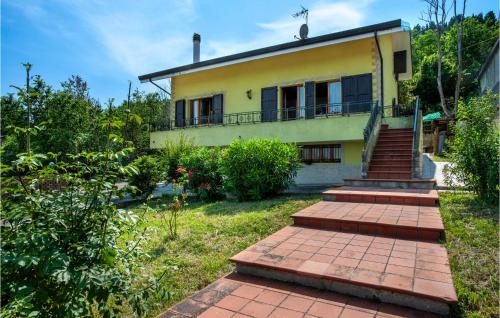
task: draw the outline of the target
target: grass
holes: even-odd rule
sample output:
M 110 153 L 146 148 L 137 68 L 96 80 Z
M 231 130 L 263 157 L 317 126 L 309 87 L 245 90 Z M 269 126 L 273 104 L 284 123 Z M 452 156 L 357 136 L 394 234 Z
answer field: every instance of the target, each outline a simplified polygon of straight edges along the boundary
M 175 240 L 168 240 L 168 229 L 163 217 L 164 211 L 158 213 L 152 212 L 145 215 L 143 222 L 147 228 L 148 237 L 142 249 L 150 255 L 140 272 L 146 277 L 159 276 L 167 269 L 166 273 L 160 283 L 168 293 L 157 292 L 148 301 L 149 311 L 144 316 L 154 316 L 196 291 L 204 287 L 218 278 L 233 270 L 233 266 L 227 259 L 242 250 L 287 225 L 291 223 L 291 214 L 318 201 L 320 196 L 283 196 L 277 198 L 255 202 L 222 201 L 211 203 L 194 202 L 189 205 L 179 218 L 178 223 L 178 231 L 179 237 Z M 161 206 L 167 199 L 152 203 L 152 205 Z M 140 207 L 133 206 L 129 209 L 136 210 L 140 215 Z
M 458 305 L 452 313 L 454 317 L 498 317 L 499 303 L 499 283 L 498 258 L 499 240 L 498 205 L 490 205 L 483 202 L 474 195 L 469 193 L 461 193 L 448 192 L 440 194 L 441 214 L 445 225 L 446 241 L 452 273 L 459 301 Z
M 435 162 L 450 162 L 451 160 L 451 158 L 449 156 L 445 155 L 441 157 L 437 155 L 432 155 L 434 154 L 430 155 L 431 159 Z

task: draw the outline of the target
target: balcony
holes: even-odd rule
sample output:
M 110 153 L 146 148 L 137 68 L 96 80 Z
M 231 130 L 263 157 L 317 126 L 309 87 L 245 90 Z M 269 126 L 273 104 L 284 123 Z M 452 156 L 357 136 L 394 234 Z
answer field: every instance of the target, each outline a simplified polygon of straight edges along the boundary
M 164 144 L 166 139 L 177 139 L 181 134 L 194 139 L 197 144 L 207 146 L 223 146 L 227 145 L 236 138 L 248 138 L 257 137 L 264 138 L 277 137 L 286 142 L 305 143 L 324 143 L 342 141 L 363 141 L 363 132 L 375 102 L 367 101 L 368 102 L 319 105 L 313 107 L 289 108 L 284 108 L 272 111 L 258 111 L 205 116 L 201 116 L 191 119 L 164 122 L 162 125 L 156 127 L 156 131 L 151 134 L 151 148 L 161 148 Z
M 316 105 L 312 107 L 305 107 L 295 108 L 297 107 L 284 108 L 268 111 L 257 111 L 223 114 L 211 114 L 207 116 L 199 116 L 195 118 L 171 120 L 167 122 L 164 122 L 157 126 L 155 130 L 159 131 L 217 126 L 223 126 L 251 124 L 286 121 L 318 119 L 332 118 L 340 116 L 348 116 L 368 113 L 376 102 L 368 101 L 367 102 L 335 103 L 337 104 Z

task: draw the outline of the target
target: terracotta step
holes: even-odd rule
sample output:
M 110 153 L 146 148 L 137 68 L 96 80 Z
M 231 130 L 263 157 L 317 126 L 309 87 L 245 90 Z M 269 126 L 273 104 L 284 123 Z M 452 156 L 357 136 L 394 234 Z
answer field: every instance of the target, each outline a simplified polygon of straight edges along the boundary
M 409 179 L 412 177 L 410 172 L 405 171 L 400 171 L 380 172 L 381 171 L 375 172 L 370 172 L 370 170 L 367 174 L 368 178 L 373 179 Z
M 409 153 L 411 156 L 412 150 L 412 146 L 407 146 L 409 145 L 402 147 L 396 147 L 388 146 L 378 147 L 376 146 L 374 150 L 374 154 L 377 153 L 391 153 L 408 155 Z
M 413 129 L 411 128 L 392 128 L 388 129 L 381 129 L 380 132 L 389 133 L 396 133 L 394 132 L 403 133 L 413 133 Z
M 404 307 L 382 303 L 309 287 L 299 286 L 289 283 L 247 275 L 232 273 L 209 285 L 205 288 L 160 314 L 157 318 L 178 317 L 220 318 L 229 317 L 243 317 L 288 318 L 311 317 L 338 317 L 342 318 L 357 317 L 377 317 L 381 318 L 412 317 L 425 317 L 436 318 L 440 316 Z
M 327 201 L 356 202 L 372 203 L 391 204 L 401 204 L 421 206 L 436 206 L 438 203 L 438 194 L 436 190 L 422 189 L 379 189 L 359 187 L 350 187 L 344 186 L 342 187 L 328 190 L 323 193 L 323 199 Z
M 396 146 L 401 145 L 405 147 L 410 146 L 414 145 L 413 144 L 412 140 L 407 141 L 403 140 L 393 140 L 395 141 L 389 140 L 391 141 L 381 140 L 379 139 L 377 142 L 376 147 L 383 146 Z
M 374 234 L 398 238 L 415 239 L 431 241 L 438 241 L 444 232 L 444 227 L 437 207 L 412 206 L 399 205 L 355 203 L 349 202 L 334 202 L 322 201 L 304 209 L 292 215 L 294 221 L 294 225 L 353 233 Z
M 367 187 L 377 188 L 410 189 L 434 189 L 436 185 L 436 180 L 432 179 L 374 179 L 363 178 L 359 179 L 344 179 L 344 186 Z
M 302 285 L 329 290 L 362 298 L 375 299 L 384 303 L 390 303 L 441 314 L 448 314 L 450 304 L 458 303 L 451 276 L 446 249 L 437 243 L 432 243 L 390 238 L 373 235 L 352 234 L 328 230 L 313 229 L 295 226 L 288 226 L 231 258 L 235 264 L 238 272 L 268 278 L 297 283 Z
M 411 158 L 407 158 L 409 159 L 402 159 L 404 160 L 396 159 L 373 159 L 370 161 L 370 165 L 382 165 L 386 164 L 391 165 L 410 165 L 411 167 L 412 162 Z
M 383 164 L 379 165 L 375 164 L 370 164 L 369 169 L 370 173 L 372 171 L 376 172 L 377 171 L 395 171 L 393 170 L 400 171 L 411 171 L 411 163 L 407 163 L 409 164 L 392 164 L 394 165 L 387 164 Z
M 402 151 L 406 151 L 411 153 L 412 149 L 412 144 L 401 144 L 397 143 L 399 144 L 380 144 L 382 145 L 377 144 L 375 148 L 375 152 L 384 151 L 390 151 L 398 153 L 398 152 Z
M 410 139 L 408 140 L 403 139 L 399 138 L 390 139 L 386 138 L 379 138 L 377 141 L 377 145 L 385 145 L 402 144 L 406 145 L 409 144 L 413 144 L 413 140 Z
M 404 160 L 412 160 L 412 158 L 411 151 L 409 154 L 405 154 L 389 152 L 380 152 L 377 154 L 374 152 L 372 156 L 372 160 L 381 160 L 392 159 L 397 160 L 395 159 Z

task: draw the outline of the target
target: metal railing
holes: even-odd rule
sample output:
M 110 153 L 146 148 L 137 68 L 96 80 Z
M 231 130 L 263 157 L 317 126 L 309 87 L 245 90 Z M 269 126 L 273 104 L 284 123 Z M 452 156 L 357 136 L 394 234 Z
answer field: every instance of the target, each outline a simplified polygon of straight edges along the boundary
M 413 133 L 412 156 L 412 176 L 418 178 L 421 176 L 421 167 L 422 161 L 420 149 L 421 143 L 422 117 L 422 113 L 420 109 L 420 103 L 418 95 L 415 103 L 413 123 Z
M 370 116 L 367 123 L 366 127 L 364 129 L 363 133 L 364 139 L 364 141 L 366 144 L 373 130 L 378 113 L 379 115 L 380 108 L 378 104 L 375 104 L 371 111 Z
M 367 176 L 369 164 L 378 138 L 378 134 L 380 129 L 381 120 L 383 113 L 382 114 L 383 107 L 377 104 L 376 103 L 374 107 L 373 107 L 368 120 L 366 126 L 363 131 L 364 143 L 362 155 L 362 177 L 366 178 Z
M 407 105 L 400 104 L 396 104 L 385 106 L 384 107 L 384 112 L 386 116 L 393 117 L 409 117 L 414 115 L 415 111 L 415 104 L 417 103 L 411 103 Z
M 295 107 L 283 108 L 267 111 L 256 111 L 235 113 L 223 114 L 212 114 L 205 116 L 199 116 L 187 119 L 181 118 L 160 123 L 155 128 L 155 130 L 169 130 L 213 126 L 251 124 L 266 122 L 288 121 L 295 120 L 306 120 L 320 118 L 325 118 L 343 116 L 349 116 L 352 114 L 366 113 L 372 111 L 377 103 L 372 101 L 360 102 L 337 103 L 318 105 L 307 107 Z

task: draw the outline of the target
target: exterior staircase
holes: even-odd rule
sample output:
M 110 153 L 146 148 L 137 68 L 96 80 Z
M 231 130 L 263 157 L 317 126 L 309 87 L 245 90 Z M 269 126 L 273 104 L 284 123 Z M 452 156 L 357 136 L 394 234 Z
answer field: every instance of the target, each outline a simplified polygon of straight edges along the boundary
M 389 129 L 387 125 L 381 125 L 381 127 L 377 142 L 373 153 L 368 172 L 368 179 L 411 179 L 412 163 L 412 156 L 413 134 L 411 128 L 393 129 Z
M 366 178 L 344 180 L 344 186 L 323 192 L 323 200 L 292 215 L 293 225 L 284 228 L 251 246 L 230 259 L 236 266 L 236 272 L 222 278 L 163 313 L 158 317 L 387 317 L 437 317 L 450 314 L 450 307 L 457 303 L 447 252 L 440 242 L 444 237 L 444 228 L 438 207 L 439 199 L 434 180 L 411 179 L 412 169 L 412 129 L 391 129 L 382 125 Z

